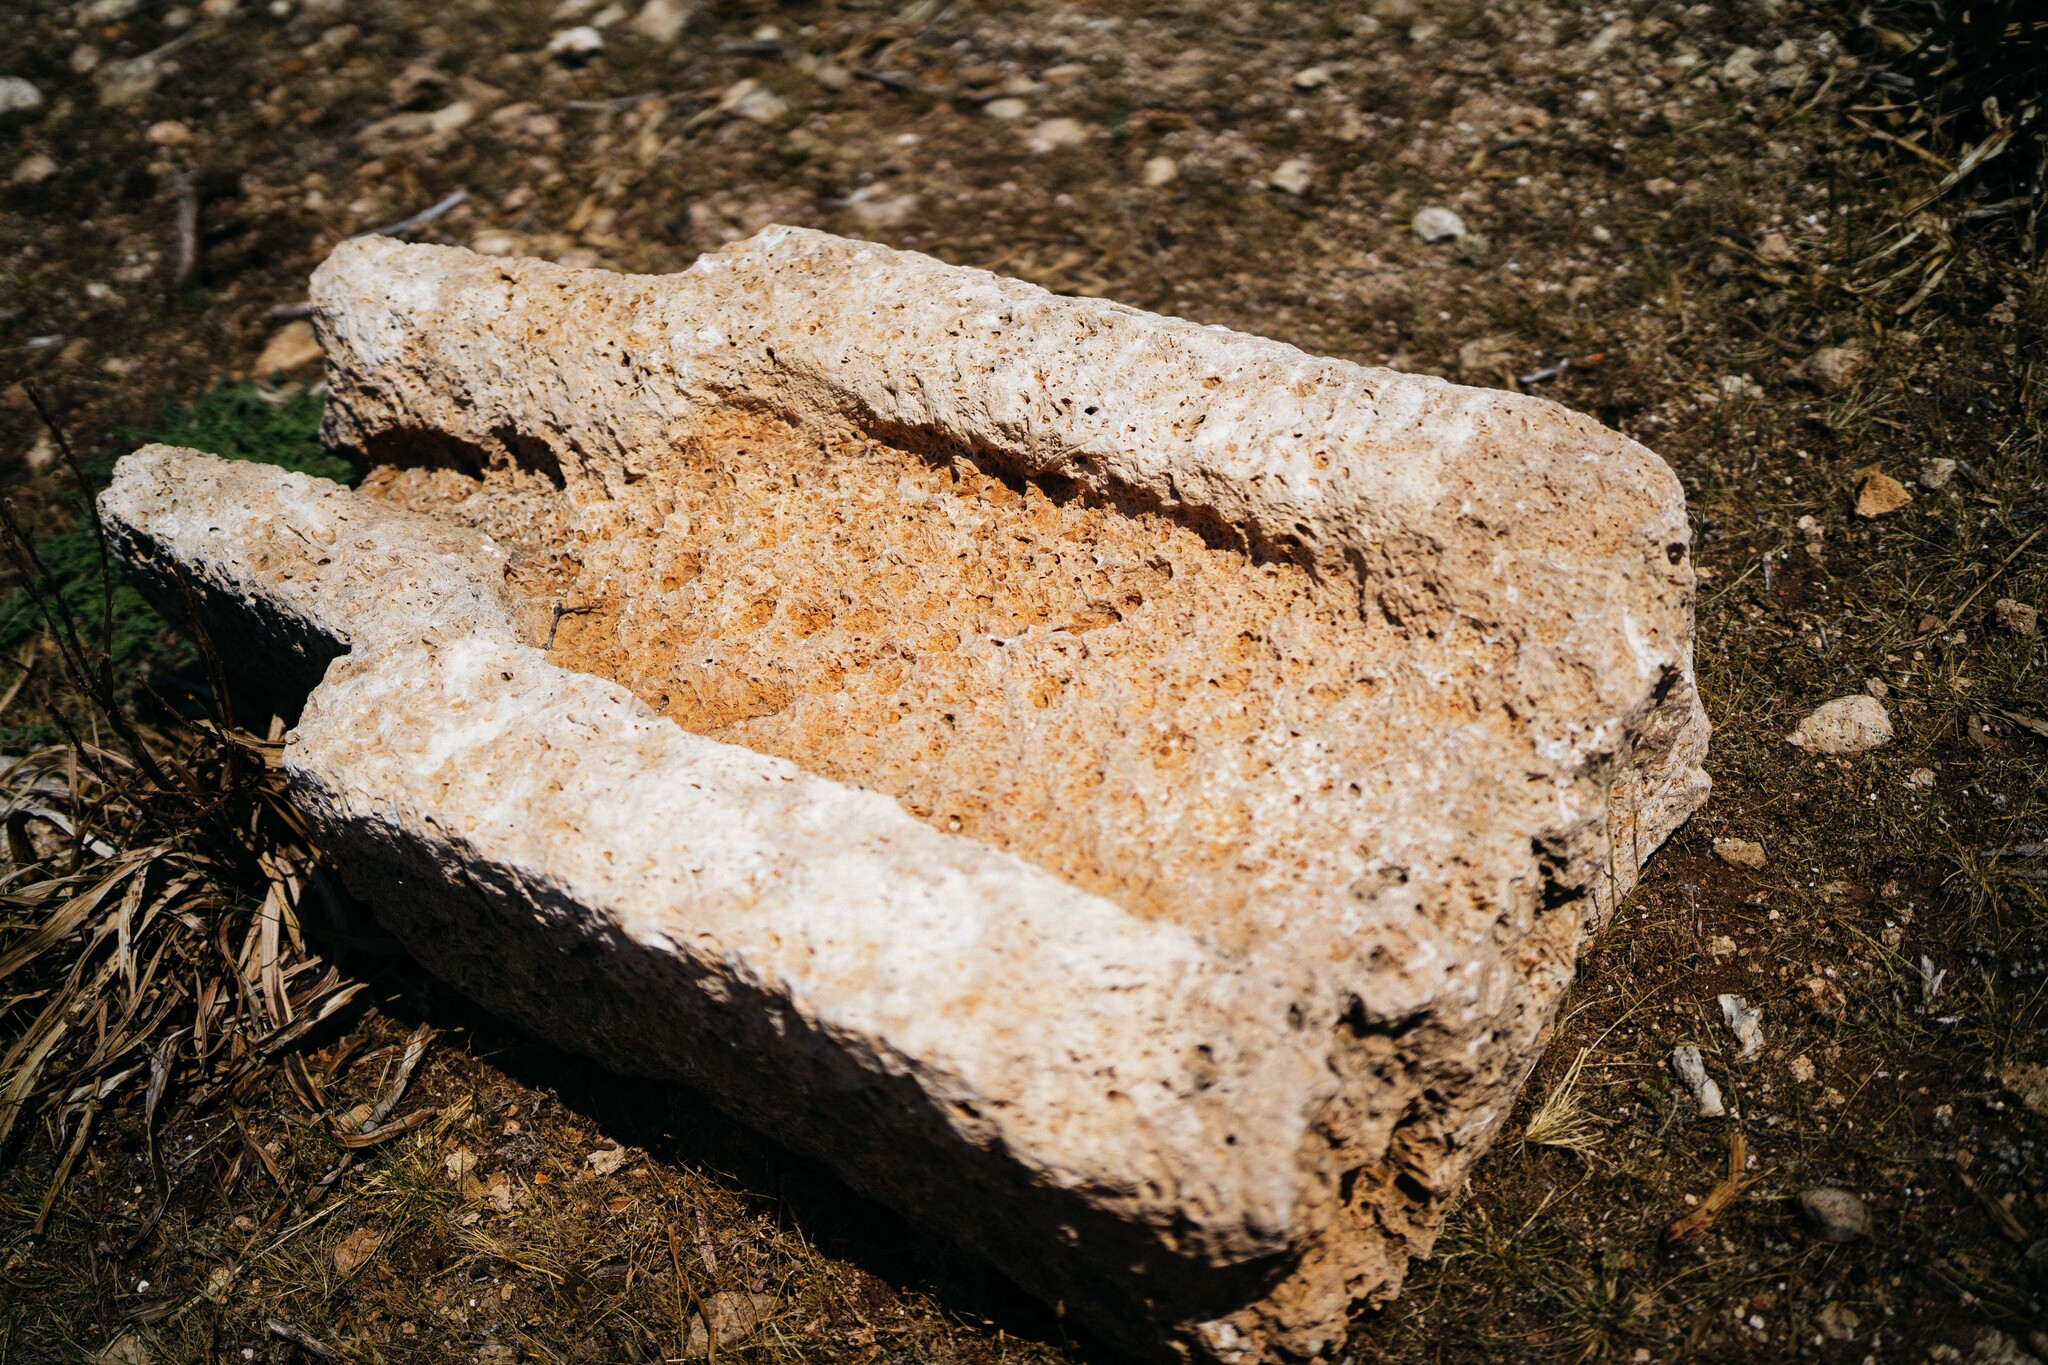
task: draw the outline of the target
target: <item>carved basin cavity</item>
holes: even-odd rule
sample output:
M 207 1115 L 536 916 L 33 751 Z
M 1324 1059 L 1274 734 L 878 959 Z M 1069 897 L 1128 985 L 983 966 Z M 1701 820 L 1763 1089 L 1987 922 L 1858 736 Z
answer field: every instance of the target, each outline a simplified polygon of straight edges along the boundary
M 347 243 L 315 276 L 316 319 L 329 359 L 328 443 L 367 466 L 359 490 L 157 447 L 126 459 L 102 505 L 137 580 L 174 611 L 190 599 L 252 688 L 306 705 L 286 749 L 292 791 L 348 881 L 426 963 L 497 1011 L 624 1071 L 689 1080 L 737 1115 L 834 1163 L 854 1184 L 938 1225 L 1128 1347 L 1243 1362 L 1316 1357 L 1342 1342 L 1352 1307 L 1391 1296 L 1535 1061 L 1578 949 L 1657 845 L 1704 799 L 1706 727 L 1692 684 L 1690 543 L 1677 481 L 1650 451 L 1549 403 L 1309 357 L 1291 348 L 812 233 L 774 228 L 670 278 L 622 277 L 377 241 Z

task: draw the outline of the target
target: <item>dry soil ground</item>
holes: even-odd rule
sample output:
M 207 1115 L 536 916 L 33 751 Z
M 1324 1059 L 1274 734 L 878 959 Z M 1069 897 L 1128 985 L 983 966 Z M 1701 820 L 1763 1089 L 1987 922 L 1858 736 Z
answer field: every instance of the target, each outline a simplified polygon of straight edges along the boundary
M 0 74 L 32 83 L 0 91 L 0 446 L 18 515 L 63 532 L 70 488 L 17 380 L 33 379 L 94 464 L 177 405 L 249 373 L 326 249 L 466 193 L 411 237 L 660 272 L 773 220 L 822 227 L 1371 362 L 1534 391 L 1594 414 L 1659 449 L 1686 481 L 1698 530 L 1700 677 L 1715 724 L 1715 799 L 1667 849 L 1591 956 L 1529 1095 L 1401 1301 L 1356 1323 L 1357 1360 L 1626 1359 L 2017 1360 L 2048 1353 L 2048 1118 L 2048 835 L 2044 830 L 2048 644 L 2025 608 L 2048 605 L 2042 370 L 2048 282 L 2015 248 L 2014 217 L 1968 179 L 1934 199 L 1957 149 L 1919 139 L 1881 69 L 1887 38 L 1844 5 L 1345 3 L 739 3 L 332 0 L 14 0 L 0 11 Z M 280 1068 L 144 1137 L 142 1078 L 113 1090 L 39 1237 L 32 1230 L 67 1137 L 45 1115 L 16 1130 L 0 1185 L 0 1360 L 649 1361 L 705 1352 L 708 1316 L 721 1359 L 997 1360 L 1099 1357 L 1045 1309 L 691 1097 L 609 1078 L 509 1033 L 391 955 L 324 945 L 368 989 Z M 316 1200 L 338 1149 L 308 1112 L 378 1095 L 420 1024 L 436 1031 L 399 1112 L 437 1110 L 423 1126 L 371 1147 Z M 1880 697 L 1897 738 L 1854 758 L 1808 756 L 1783 738 L 1813 706 L 1854 692 Z M 180 421 L 256 445 L 311 414 L 302 370 Z M 27 628 L 29 679 L 0 717 L 14 752 L 88 721 Z M 1822 1184 L 1860 1196 L 1871 1230 L 1846 1245 L 1818 1239 L 1796 1196 Z M 1737 1117 L 1704 1119 L 1667 1060 L 1694 1043 Z M 6 895 L 70 855 L 18 817 Z M 1666 1238 L 1722 1179 L 1739 1132 L 1747 1184 L 1709 1226 Z M 243 931 L 263 898 L 227 874 L 197 907 Z M 1716 1001 L 1727 992 L 1762 1008 L 1763 1046 L 1744 1059 Z M 16 1042 L 47 988 L 5 981 L 0 1031 Z M 126 667 L 177 667 L 145 620 Z M 1 931 L 16 945 L 50 913 L 14 898 Z M 1463 231 L 1423 241 L 1421 210 L 1452 211 Z M 1729 838 L 1761 844 L 1760 867 L 1715 856 Z

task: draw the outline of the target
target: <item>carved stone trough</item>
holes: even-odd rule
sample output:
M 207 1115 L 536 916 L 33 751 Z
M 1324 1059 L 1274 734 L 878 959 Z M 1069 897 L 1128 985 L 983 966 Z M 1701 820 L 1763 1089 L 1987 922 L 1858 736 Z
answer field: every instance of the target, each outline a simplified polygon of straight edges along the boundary
M 1392 1297 L 1531 1070 L 1582 945 L 1658 844 L 1704 799 L 1707 728 L 1691 679 L 1693 574 L 1680 485 L 1651 451 L 1549 402 L 1312 357 L 1290 347 L 811 232 L 776 227 L 668 277 L 628 277 L 366 238 L 342 246 L 314 277 L 315 322 L 328 359 L 327 443 L 369 467 L 360 488 L 157 446 L 125 458 L 101 505 L 136 581 L 174 614 L 189 598 L 250 693 L 297 715 L 283 758 L 292 793 L 345 881 L 429 967 L 505 1017 L 625 1073 L 689 1082 L 746 1122 L 835 1166 L 853 1185 L 950 1234 L 1098 1331 L 1140 1352 L 1256 1363 L 1334 1353 L 1355 1307 Z

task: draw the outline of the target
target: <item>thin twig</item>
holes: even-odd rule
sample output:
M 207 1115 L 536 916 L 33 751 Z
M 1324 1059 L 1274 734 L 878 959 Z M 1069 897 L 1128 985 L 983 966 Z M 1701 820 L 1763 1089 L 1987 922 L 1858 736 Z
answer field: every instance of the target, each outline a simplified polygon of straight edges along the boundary
M 113 612 L 113 571 L 106 533 L 88 477 L 66 434 L 49 410 L 39 386 L 32 381 L 25 381 L 23 388 L 39 418 L 51 435 L 76 482 L 94 532 L 101 574 L 103 611 L 101 635 L 101 652 L 103 656 L 111 652 Z
M 43 1235 L 61 1192 L 82 1153 L 99 1110 L 99 1101 L 95 1099 L 87 1103 L 72 1138 L 53 1176 L 32 1229 L 31 1236 L 39 1238 Z
M 687 1293 L 692 1305 L 704 1323 L 707 1343 L 706 1365 L 716 1365 L 717 1357 L 716 1331 L 711 1318 L 695 1289 L 683 1271 L 678 1237 L 672 1222 L 666 1227 L 673 1271 L 678 1288 L 676 1303 L 676 1315 L 682 1356 L 687 1359 L 689 1355 L 688 1319 L 682 1310 L 681 1295 Z
M 197 266 L 199 201 L 195 177 L 188 168 L 181 166 L 173 171 L 173 183 L 177 198 L 176 227 L 178 242 L 177 264 L 172 285 L 181 287 L 192 279 Z
M 596 610 L 594 605 L 567 607 L 557 603 L 553 605 L 550 629 L 545 649 L 549 651 L 553 649 L 560 621 L 564 616 L 586 614 Z
M 1978 585 L 1946 619 L 1940 627 L 1907 641 L 1909 645 L 1917 645 L 1952 628 L 1975 599 L 1988 587 L 2023 553 L 2048 530 L 2048 525 L 2035 530 L 1990 573 Z
M 403 220 L 361 235 L 368 236 L 396 236 L 435 221 L 442 217 L 467 200 L 467 189 L 458 189 L 433 205 Z
M 268 1330 L 274 1335 L 321 1359 L 333 1360 L 342 1358 L 337 1352 L 295 1325 L 280 1319 L 270 1317 L 267 1321 Z

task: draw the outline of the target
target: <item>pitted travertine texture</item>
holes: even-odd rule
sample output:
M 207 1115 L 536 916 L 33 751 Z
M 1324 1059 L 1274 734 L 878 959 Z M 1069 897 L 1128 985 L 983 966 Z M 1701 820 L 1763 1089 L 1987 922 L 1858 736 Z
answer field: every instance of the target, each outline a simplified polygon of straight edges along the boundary
M 624 1070 L 691 1078 L 736 1113 L 838 1164 L 856 1184 L 942 1226 L 1125 1344 L 1256 1362 L 1333 1350 L 1352 1304 L 1391 1296 L 1534 1063 L 1585 933 L 1704 793 L 1705 724 L 1690 680 L 1691 574 L 1679 487 L 1652 453 L 1555 405 L 1313 358 L 1290 348 L 798 230 L 773 229 L 670 278 L 627 278 L 379 241 L 344 245 L 315 278 L 316 321 L 330 356 L 329 441 L 381 465 L 360 495 L 286 476 L 127 463 L 106 505 L 147 585 L 175 561 L 208 586 L 204 607 L 334 664 L 286 751 L 294 788 L 352 880 L 429 963 L 493 1007 Z M 379 546 L 413 536 L 425 556 L 475 551 L 468 574 L 372 561 L 372 575 L 433 573 L 446 601 L 478 603 L 466 628 L 297 556 L 312 512 Z

